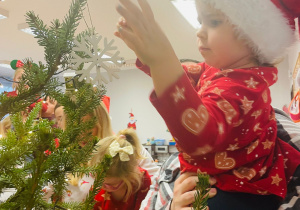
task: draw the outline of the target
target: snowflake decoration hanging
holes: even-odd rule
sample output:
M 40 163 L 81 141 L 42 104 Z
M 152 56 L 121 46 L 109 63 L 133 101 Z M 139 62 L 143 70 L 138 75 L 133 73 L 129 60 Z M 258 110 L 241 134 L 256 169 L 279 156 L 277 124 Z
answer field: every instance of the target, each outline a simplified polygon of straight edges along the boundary
M 114 77 L 119 79 L 117 72 L 121 71 L 119 68 L 123 63 L 118 56 L 120 52 L 116 51 L 112 56 L 107 56 L 106 53 L 110 51 L 114 51 L 118 48 L 113 45 L 114 39 L 107 43 L 107 38 L 104 38 L 104 48 L 101 50 L 99 50 L 98 45 L 102 38 L 102 36 L 97 37 L 97 35 L 93 35 L 91 36 L 87 36 L 83 37 L 81 42 L 77 40 L 74 40 L 75 47 L 73 47 L 70 62 L 73 64 L 71 69 L 76 70 L 75 74 L 80 75 L 79 82 L 86 78 L 86 81 L 98 86 L 100 88 L 103 82 L 107 84 L 109 79 L 110 83 Z M 81 70 L 77 70 L 83 62 L 83 64 L 88 64 L 88 67 Z M 96 77 L 91 80 L 91 74 L 94 69 L 96 70 Z M 101 72 L 104 68 L 108 75 L 108 80 Z M 78 54 L 80 53 L 85 55 L 81 57 Z M 113 65 L 109 65 L 108 62 L 115 64 Z

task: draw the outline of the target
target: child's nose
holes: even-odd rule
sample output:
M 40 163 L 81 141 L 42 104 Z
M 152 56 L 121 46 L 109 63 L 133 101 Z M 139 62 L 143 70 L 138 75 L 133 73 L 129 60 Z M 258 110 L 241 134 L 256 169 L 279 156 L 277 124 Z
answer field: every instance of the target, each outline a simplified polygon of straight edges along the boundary
M 206 35 L 206 31 L 205 31 L 204 27 L 200 27 L 197 31 L 196 36 L 197 34 L 197 37 L 201 39 L 205 39 Z

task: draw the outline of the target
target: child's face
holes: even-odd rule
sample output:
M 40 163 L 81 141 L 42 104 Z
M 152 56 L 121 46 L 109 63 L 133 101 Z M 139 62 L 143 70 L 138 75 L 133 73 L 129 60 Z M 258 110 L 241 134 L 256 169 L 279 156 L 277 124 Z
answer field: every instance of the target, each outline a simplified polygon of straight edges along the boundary
M 201 27 L 197 33 L 198 41 L 198 47 L 200 52 L 205 60 L 207 64 L 221 69 L 236 68 L 249 67 L 249 63 L 253 67 L 252 60 L 253 56 L 250 48 L 246 45 L 244 40 L 238 40 L 234 32 L 234 26 L 226 20 L 226 17 L 223 13 L 207 4 L 196 1 L 199 22 L 201 23 Z
M 113 192 L 118 190 L 124 186 L 124 183 L 122 179 L 115 177 L 106 177 L 104 180 L 103 185 L 102 183 L 102 188 L 108 192 Z
M 45 102 L 47 105 L 47 109 L 45 113 L 43 113 L 43 117 L 52 117 L 54 114 L 54 109 L 57 103 L 57 101 L 55 99 L 51 98 L 48 96 L 45 101 Z
M 63 106 L 59 106 L 61 107 L 56 108 L 54 114 L 55 112 L 56 123 L 57 121 L 57 126 L 62 129 L 64 129 L 65 126 L 64 125 L 65 121 L 64 123 L 65 119 L 64 118 L 64 113 Z

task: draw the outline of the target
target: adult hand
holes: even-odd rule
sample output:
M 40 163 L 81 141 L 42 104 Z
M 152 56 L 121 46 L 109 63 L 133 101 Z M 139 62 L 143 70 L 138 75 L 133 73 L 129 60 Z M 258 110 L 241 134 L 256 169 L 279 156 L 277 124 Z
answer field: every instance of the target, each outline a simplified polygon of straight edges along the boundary
M 119 14 L 122 16 L 117 24 L 118 30 L 114 34 L 118 37 L 122 39 L 127 45 L 130 48 L 134 51 L 143 64 L 147 65 L 150 67 L 157 64 L 162 62 L 169 61 L 170 63 L 170 59 L 178 60 L 172 47 L 169 41 L 154 18 L 154 15 L 150 6 L 146 0 L 138 0 L 140 8 L 129 0 L 119 0 L 120 4 L 116 8 Z
M 175 181 L 174 190 L 173 200 L 171 206 L 171 210 L 190 210 L 192 205 L 195 200 L 194 196 L 196 192 L 195 188 L 198 180 L 197 174 L 195 173 L 190 173 L 188 172 L 183 174 Z M 215 196 L 217 192 L 215 188 L 211 188 L 209 192 L 208 191 L 208 196 L 211 197 Z M 210 177 L 209 181 L 211 185 L 215 185 L 216 181 L 213 177 Z M 207 206 L 207 210 L 209 209 Z

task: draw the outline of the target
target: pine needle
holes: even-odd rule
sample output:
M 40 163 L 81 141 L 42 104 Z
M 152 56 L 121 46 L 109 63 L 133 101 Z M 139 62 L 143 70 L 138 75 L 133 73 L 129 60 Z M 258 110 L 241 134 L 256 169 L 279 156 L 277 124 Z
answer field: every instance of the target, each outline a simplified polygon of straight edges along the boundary
M 196 192 L 194 196 L 195 197 L 195 201 L 193 204 L 193 209 L 196 210 L 205 210 L 207 207 L 207 201 L 209 197 L 208 194 L 209 191 L 211 186 L 210 187 L 209 179 L 209 175 L 205 174 L 197 173 L 198 179 L 198 181 L 195 188 L 196 190 Z

